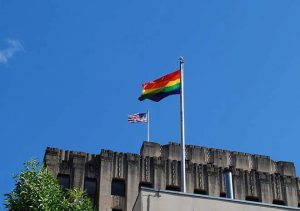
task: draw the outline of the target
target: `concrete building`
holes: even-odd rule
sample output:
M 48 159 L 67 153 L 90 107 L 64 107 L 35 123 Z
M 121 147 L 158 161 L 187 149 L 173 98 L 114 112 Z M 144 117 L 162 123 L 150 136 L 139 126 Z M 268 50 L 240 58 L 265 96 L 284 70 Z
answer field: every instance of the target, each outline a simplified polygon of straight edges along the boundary
M 215 197 L 202 195 L 190 194 L 186 194 L 179 192 L 170 191 L 162 190 L 157 190 L 145 188 L 141 188 L 138 197 L 134 206 L 133 211 L 154 211 L 163 210 L 170 211 L 168 210 L 177 211 L 225 211 L 223 210 L 230 211 L 299 211 L 300 209 L 298 208 L 279 205 L 260 203 L 262 202 L 255 202 L 243 200 L 233 200 L 219 197 Z
M 115 152 L 108 150 L 102 150 L 100 154 L 90 154 L 81 152 L 67 151 L 54 148 L 47 148 L 44 159 L 45 165 L 54 173 L 63 188 L 74 187 L 85 189 L 92 200 L 96 208 L 101 211 L 114 210 L 131 211 L 140 196 L 140 202 L 144 200 L 139 193 L 140 187 L 152 188 L 158 190 L 180 191 L 180 145 L 176 143 L 170 143 L 166 145 L 150 142 L 144 142 L 142 146 L 139 154 Z M 285 206 L 288 211 L 288 207 L 298 207 L 300 200 L 300 180 L 296 176 L 294 164 L 290 162 L 274 161 L 268 156 L 250 154 L 195 146 L 186 145 L 186 174 L 187 192 L 195 197 L 195 194 L 199 195 L 199 200 L 208 197 L 226 197 L 226 189 L 224 179 L 224 172 L 229 170 L 232 174 L 233 190 L 234 199 L 242 201 L 252 201 L 260 203 L 263 207 L 266 204 L 273 204 Z M 172 192 L 165 192 L 167 195 Z

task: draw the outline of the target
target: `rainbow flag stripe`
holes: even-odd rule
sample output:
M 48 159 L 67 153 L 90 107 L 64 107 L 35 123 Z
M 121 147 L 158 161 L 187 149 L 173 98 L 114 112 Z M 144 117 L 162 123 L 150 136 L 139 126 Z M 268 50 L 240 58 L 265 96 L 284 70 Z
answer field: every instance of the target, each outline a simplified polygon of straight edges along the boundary
M 145 99 L 149 99 L 153 101 L 158 102 L 162 99 L 170 95 L 179 94 L 180 94 L 180 89 L 181 85 L 180 78 L 180 70 L 176 70 L 178 71 L 173 72 L 153 81 L 146 83 L 142 85 L 143 90 L 142 91 L 142 95 L 138 98 L 141 102 Z

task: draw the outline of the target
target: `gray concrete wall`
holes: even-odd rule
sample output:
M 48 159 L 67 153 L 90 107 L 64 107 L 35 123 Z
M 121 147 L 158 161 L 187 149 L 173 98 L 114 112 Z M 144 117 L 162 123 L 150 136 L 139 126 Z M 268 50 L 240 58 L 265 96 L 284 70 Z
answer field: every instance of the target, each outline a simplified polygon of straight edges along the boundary
M 95 200 L 97 208 L 102 211 L 114 209 L 120 209 L 124 211 L 130 211 L 132 208 L 138 194 L 139 186 L 142 183 L 157 189 L 168 189 L 175 190 L 179 188 L 181 183 L 180 178 L 180 145 L 176 143 L 170 143 L 166 145 L 150 142 L 144 142 L 139 155 L 130 153 L 114 152 L 110 150 L 102 150 L 99 154 L 95 155 L 81 152 L 67 151 L 54 148 L 47 148 L 44 159 L 45 165 L 52 171 L 55 176 L 61 174 L 69 176 L 71 186 L 84 189 L 84 183 L 86 178 L 97 180 L 97 195 Z M 277 162 L 266 156 L 208 148 L 204 147 L 186 145 L 186 175 L 187 193 L 193 193 L 206 194 L 217 197 L 224 196 L 226 192 L 223 174 L 225 170 L 231 170 L 233 175 L 234 195 L 236 199 L 243 200 L 254 200 L 265 203 L 280 203 L 289 206 L 297 207 L 300 200 L 300 183 L 296 175 L 294 163 L 281 161 Z M 126 191 L 125 196 L 119 196 L 111 195 L 111 185 L 114 178 L 125 182 Z
M 299 211 L 300 209 L 291 207 L 282 206 L 251 202 L 236 200 L 223 199 L 221 198 L 206 196 L 200 196 L 189 194 L 184 194 L 168 191 L 158 191 L 146 189 L 142 189 L 140 192 L 135 204 L 133 211 L 170 211 L 168 210 L 177 211 L 222 211 L 226 210 L 235 211 Z

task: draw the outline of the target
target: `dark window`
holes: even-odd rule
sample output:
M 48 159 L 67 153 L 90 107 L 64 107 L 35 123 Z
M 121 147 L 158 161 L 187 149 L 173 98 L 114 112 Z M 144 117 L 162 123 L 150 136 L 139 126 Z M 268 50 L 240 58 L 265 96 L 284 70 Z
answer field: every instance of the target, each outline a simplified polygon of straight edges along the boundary
M 220 197 L 226 198 L 226 193 L 225 192 L 221 192 L 220 195 Z
M 176 186 L 168 186 L 167 185 L 166 190 L 176 191 L 180 191 L 180 187 Z
M 111 195 L 120 196 L 125 196 L 125 181 L 117 179 L 113 179 L 112 181 L 111 188 Z
M 112 211 L 123 211 L 120 209 L 112 209 Z
M 69 189 L 70 187 L 70 176 L 65 174 L 58 174 L 57 177 L 58 183 L 60 184 L 61 188 L 65 190 L 65 189 Z
M 280 200 L 273 200 L 273 204 L 281 205 L 285 205 L 284 201 Z
M 152 183 L 146 182 L 141 182 L 140 181 L 139 188 L 142 187 L 153 188 L 153 187 Z
M 254 196 L 248 196 L 247 195 L 246 200 L 249 201 L 259 202 L 259 198 Z
M 206 190 L 195 189 L 194 192 L 194 194 L 207 195 L 208 195 Z
M 87 195 L 89 196 L 91 200 L 93 205 L 97 204 L 96 203 L 97 186 L 97 182 L 96 179 L 90 178 L 85 178 L 84 186 L 84 190 L 85 190 Z

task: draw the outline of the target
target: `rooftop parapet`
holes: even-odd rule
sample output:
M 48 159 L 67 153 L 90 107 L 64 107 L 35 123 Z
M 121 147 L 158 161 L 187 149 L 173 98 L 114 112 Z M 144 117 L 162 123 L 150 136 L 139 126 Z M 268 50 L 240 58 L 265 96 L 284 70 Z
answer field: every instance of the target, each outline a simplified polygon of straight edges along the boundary
M 249 171 L 254 170 L 271 174 L 278 174 L 295 177 L 296 173 L 294 163 L 291 162 L 279 161 L 278 162 L 274 161 L 268 156 L 253 154 L 210 148 L 191 145 L 186 145 L 186 160 L 199 164 L 212 164 L 218 167 L 227 168 L 232 168 L 241 169 Z M 161 157 L 165 159 L 181 161 L 180 152 L 180 144 L 171 142 L 166 145 L 161 145 L 157 143 L 151 142 L 144 142 L 141 148 L 141 156 L 157 157 Z
M 157 143 L 151 142 L 144 142 L 141 148 L 140 153 L 142 156 L 159 157 L 161 156 L 161 145 Z
M 86 162 L 91 160 L 95 158 L 97 155 L 83 152 L 75 151 L 64 150 L 56 148 L 51 147 L 47 147 L 44 160 L 54 159 L 55 160 L 58 162 L 67 162 L 71 161 L 75 158 L 83 158 L 85 161 Z

